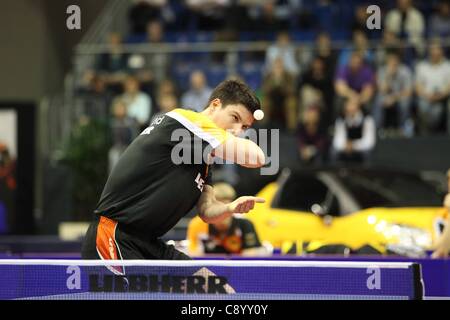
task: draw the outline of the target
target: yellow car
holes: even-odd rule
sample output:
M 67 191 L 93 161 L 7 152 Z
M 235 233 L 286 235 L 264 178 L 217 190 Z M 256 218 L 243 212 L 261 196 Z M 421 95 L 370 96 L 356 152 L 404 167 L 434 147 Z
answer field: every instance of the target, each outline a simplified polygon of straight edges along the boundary
M 436 185 L 422 178 L 420 174 L 401 172 L 388 170 L 361 169 L 321 169 L 297 171 L 285 170 L 276 182 L 270 183 L 256 195 L 265 198 L 267 203 L 257 205 L 247 216 L 254 224 L 261 241 L 266 241 L 281 252 L 301 254 L 307 252 L 334 253 L 391 253 L 419 257 L 425 255 L 442 231 L 447 213 L 441 206 L 443 194 Z

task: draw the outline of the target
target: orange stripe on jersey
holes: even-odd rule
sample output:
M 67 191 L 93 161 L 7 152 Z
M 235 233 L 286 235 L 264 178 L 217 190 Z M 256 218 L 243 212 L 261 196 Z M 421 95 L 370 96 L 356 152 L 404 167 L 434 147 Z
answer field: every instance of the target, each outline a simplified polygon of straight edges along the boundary
M 107 260 L 118 260 L 118 252 L 115 239 L 115 230 L 118 223 L 101 215 L 100 220 L 98 225 L 97 230 L 96 244 L 98 253 L 100 254 L 102 259 Z

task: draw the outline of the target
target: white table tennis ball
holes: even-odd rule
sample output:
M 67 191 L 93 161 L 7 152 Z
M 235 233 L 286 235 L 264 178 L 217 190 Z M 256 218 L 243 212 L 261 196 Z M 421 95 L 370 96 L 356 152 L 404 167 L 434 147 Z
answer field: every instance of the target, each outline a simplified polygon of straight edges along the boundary
M 264 117 L 264 112 L 260 109 L 256 110 L 255 110 L 253 114 L 254 118 L 259 121 L 260 119 L 261 121 Z

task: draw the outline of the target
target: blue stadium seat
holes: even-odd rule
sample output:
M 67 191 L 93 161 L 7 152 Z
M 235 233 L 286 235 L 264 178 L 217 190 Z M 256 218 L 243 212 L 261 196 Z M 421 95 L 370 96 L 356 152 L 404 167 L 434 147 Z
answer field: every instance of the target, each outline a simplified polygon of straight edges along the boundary
M 254 90 L 256 90 L 261 86 L 262 82 L 262 76 L 264 65 L 263 63 L 251 62 L 240 63 L 238 70 L 239 75 L 240 75 L 247 84 Z
M 205 73 L 207 80 L 208 84 L 210 87 L 214 87 L 218 85 L 218 84 L 226 79 L 228 75 L 228 72 L 226 66 L 218 64 L 210 64 L 207 68 L 207 69 Z

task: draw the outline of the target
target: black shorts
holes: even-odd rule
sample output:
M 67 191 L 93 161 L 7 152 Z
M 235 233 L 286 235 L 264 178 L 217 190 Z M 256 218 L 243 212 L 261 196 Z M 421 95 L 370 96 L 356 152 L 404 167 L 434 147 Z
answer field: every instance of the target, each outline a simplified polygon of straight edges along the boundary
M 173 245 L 168 245 L 159 239 L 145 239 L 130 232 L 127 228 L 123 227 L 115 221 L 103 216 L 98 217 L 90 224 L 83 242 L 82 251 L 82 259 L 89 259 L 116 260 L 139 260 L 143 259 L 174 260 L 192 260 L 189 256 L 175 249 Z

